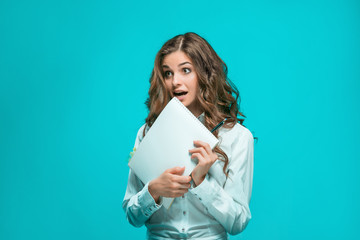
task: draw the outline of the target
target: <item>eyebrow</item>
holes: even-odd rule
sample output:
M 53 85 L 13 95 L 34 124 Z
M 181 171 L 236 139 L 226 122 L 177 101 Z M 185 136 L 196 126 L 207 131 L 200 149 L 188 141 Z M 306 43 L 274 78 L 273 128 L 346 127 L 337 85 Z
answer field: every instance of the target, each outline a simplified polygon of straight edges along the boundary
M 181 63 L 177 66 L 179 67 L 183 65 L 188 64 L 193 65 L 189 62 L 185 62 Z M 163 68 L 171 68 L 169 66 L 165 65 L 163 65 Z

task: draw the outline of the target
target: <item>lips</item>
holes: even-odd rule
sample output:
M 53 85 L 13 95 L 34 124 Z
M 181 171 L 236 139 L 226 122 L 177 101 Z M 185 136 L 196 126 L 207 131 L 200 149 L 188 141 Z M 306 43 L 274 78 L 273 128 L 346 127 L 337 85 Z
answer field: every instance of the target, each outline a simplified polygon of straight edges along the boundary
M 185 91 L 180 91 L 178 92 L 173 92 L 174 96 L 182 96 L 187 94 L 187 92 Z
M 182 102 L 185 101 L 186 97 L 188 92 L 187 91 L 179 90 L 175 90 L 177 91 L 173 91 L 173 95 L 177 98 Z

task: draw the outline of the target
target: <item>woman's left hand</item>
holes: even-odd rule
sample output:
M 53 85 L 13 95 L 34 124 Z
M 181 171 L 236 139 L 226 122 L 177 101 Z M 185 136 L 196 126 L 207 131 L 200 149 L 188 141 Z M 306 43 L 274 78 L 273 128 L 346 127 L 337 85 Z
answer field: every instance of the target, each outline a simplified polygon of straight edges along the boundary
M 209 144 L 201 141 L 194 141 L 194 144 L 196 148 L 189 150 L 189 153 L 192 153 L 191 158 L 194 159 L 198 159 L 198 163 L 196 167 L 193 170 L 191 174 L 194 182 L 196 186 L 201 184 L 204 179 L 210 168 L 213 164 L 218 158 L 217 153 L 213 152 Z

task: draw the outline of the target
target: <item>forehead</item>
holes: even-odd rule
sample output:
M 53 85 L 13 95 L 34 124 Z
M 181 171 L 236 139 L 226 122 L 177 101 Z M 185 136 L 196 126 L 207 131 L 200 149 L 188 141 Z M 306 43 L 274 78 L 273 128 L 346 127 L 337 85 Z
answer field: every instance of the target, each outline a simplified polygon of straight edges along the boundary
M 171 53 L 165 56 L 163 60 L 163 65 L 173 66 L 177 66 L 179 64 L 186 62 L 192 63 L 191 59 L 183 52 L 181 51 L 177 51 L 172 53 Z

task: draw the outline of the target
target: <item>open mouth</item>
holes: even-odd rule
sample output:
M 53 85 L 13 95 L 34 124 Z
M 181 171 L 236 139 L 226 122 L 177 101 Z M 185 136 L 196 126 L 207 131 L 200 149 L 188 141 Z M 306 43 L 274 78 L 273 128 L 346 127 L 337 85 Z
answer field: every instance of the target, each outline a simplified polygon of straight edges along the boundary
M 176 97 L 181 96 L 188 94 L 186 93 L 188 92 L 183 91 L 181 92 L 173 92 L 174 96 L 178 96 Z

